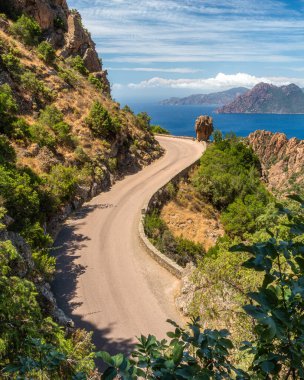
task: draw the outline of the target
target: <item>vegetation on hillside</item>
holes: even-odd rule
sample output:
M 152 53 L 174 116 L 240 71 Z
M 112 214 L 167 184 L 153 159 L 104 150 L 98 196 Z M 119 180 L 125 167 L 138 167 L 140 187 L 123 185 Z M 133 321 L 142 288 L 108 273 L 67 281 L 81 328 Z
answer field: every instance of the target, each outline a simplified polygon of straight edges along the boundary
M 63 212 L 67 206 L 76 207 L 91 196 L 93 185 L 100 191 L 110 184 L 110 176 L 116 176 L 128 166 L 139 167 L 159 156 L 160 150 L 148 128 L 132 111 L 120 110 L 119 104 L 111 99 L 102 79 L 88 73 L 82 58 L 78 56 L 70 59 L 59 57 L 52 44 L 46 41 L 38 23 L 27 15 L 14 15 L 14 21 L 0 14 L 0 72 L 1 80 L 0 91 L 0 309 L 0 379 L 99 379 L 94 362 L 94 349 L 89 332 L 73 328 L 69 325 L 61 326 L 50 316 L 56 306 L 44 293 L 50 292 L 46 281 L 52 281 L 56 260 L 50 253 L 52 238 L 49 232 L 52 220 Z M 9 10 L 1 4 L 0 8 L 3 12 Z M 60 20 L 55 20 L 56 25 L 61 28 Z

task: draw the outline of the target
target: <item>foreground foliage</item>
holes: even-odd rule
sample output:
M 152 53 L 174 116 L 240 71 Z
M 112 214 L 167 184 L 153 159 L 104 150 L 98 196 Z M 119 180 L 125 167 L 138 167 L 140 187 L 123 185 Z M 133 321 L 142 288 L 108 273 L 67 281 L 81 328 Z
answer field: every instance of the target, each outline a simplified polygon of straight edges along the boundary
M 288 209 L 281 208 L 280 212 L 287 215 L 288 221 L 287 225 L 290 230 L 290 238 L 284 241 L 274 235 L 266 241 L 249 245 L 241 244 L 234 246 L 229 250 L 231 255 L 248 253 L 247 260 L 243 261 L 242 266 L 250 270 L 256 271 L 262 274 L 261 284 L 256 291 L 247 293 L 248 303 L 243 306 L 243 310 L 254 322 L 254 336 L 242 343 L 240 350 L 246 353 L 251 362 L 246 371 L 237 368 L 229 362 L 229 350 L 233 349 L 233 344 L 228 338 L 229 334 L 227 330 L 203 330 L 197 320 L 193 320 L 189 326 L 189 330 L 182 329 L 174 323 L 175 331 L 167 334 L 171 339 L 169 343 L 164 340 L 159 342 L 153 336 L 141 337 L 130 361 L 120 354 L 113 357 L 103 352 L 99 354 L 109 366 L 103 377 L 105 379 L 112 379 L 118 374 L 123 379 L 136 379 L 142 377 L 150 379 L 287 379 L 304 379 L 304 319 L 303 315 L 304 305 L 304 248 L 303 237 L 304 231 L 303 212 L 296 216 Z

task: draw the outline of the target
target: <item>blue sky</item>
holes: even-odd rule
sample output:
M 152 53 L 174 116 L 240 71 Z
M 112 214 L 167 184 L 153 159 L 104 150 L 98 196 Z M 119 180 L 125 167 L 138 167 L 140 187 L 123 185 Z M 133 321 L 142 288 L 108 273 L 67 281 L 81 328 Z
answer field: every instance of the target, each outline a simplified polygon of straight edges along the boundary
M 161 99 L 171 96 L 182 96 L 195 93 L 205 93 L 223 90 L 237 86 L 253 87 L 257 82 L 264 81 L 280 85 L 293 82 L 304 88 L 304 0 L 142 0 L 68 0 L 69 6 L 78 9 L 82 15 L 84 23 L 91 33 L 103 62 L 104 68 L 108 70 L 113 94 L 118 101 L 125 99 Z

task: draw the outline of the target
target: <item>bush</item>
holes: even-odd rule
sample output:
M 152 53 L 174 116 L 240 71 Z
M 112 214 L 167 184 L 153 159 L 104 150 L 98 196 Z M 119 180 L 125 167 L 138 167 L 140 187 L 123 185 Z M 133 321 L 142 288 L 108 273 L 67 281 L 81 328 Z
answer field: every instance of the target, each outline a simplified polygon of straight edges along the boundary
M 150 130 L 150 126 L 151 118 L 146 112 L 141 112 L 137 114 L 137 122 L 139 126 L 143 129 Z
M 75 192 L 76 186 L 78 182 L 78 169 L 74 167 L 66 167 L 60 164 L 52 167 L 50 173 L 45 177 L 47 190 L 49 192 L 55 203 L 59 204 L 70 200 L 73 196 Z
M 44 126 L 40 124 L 34 124 L 29 127 L 30 137 L 31 135 L 31 140 L 35 142 L 41 147 L 45 146 L 49 148 L 54 148 L 56 144 L 56 140 L 55 135 L 51 132 Z
M 44 108 L 44 109 L 40 111 L 39 119 L 39 123 L 45 126 L 52 128 L 54 125 L 63 121 L 63 115 L 61 111 L 57 109 L 58 108 L 53 105 L 49 105 Z
M 71 70 L 66 69 L 62 67 L 59 67 L 58 76 L 67 84 L 71 87 L 73 88 L 77 86 L 78 81 L 77 77 L 76 77 L 74 72 Z
M 51 100 L 53 95 L 52 94 L 51 90 L 45 86 L 43 82 L 38 79 L 35 74 L 29 71 L 26 71 L 26 72 L 22 74 L 20 78 L 22 87 L 33 95 L 38 102 L 39 100 L 40 102 L 41 98 L 48 100 Z
M 94 87 L 103 92 L 104 90 L 104 85 L 101 79 L 96 77 L 94 74 L 89 74 L 88 80 Z
M 15 114 L 17 113 L 18 107 L 16 102 L 13 96 L 12 90 L 8 84 L 4 84 L 0 86 L 0 133 L 5 133 L 9 130 L 10 130 L 11 123 L 15 120 Z
M 13 138 L 17 140 L 26 140 L 29 136 L 30 138 L 30 127 L 28 123 L 23 119 L 21 118 L 19 118 L 12 122 L 11 126 L 11 130 L 9 134 L 8 135 Z
M 85 66 L 84 63 L 83 59 L 78 55 L 76 57 L 72 58 L 71 57 L 68 61 L 72 68 L 79 72 L 81 74 L 85 76 L 86 76 L 90 73 L 89 72 Z
M 36 45 L 38 42 L 41 35 L 41 30 L 39 24 L 32 18 L 25 15 L 22 15 L 11 27 L 11 33 L 20 38 L 25 44 L 30 45 Z
M 4 207 L 8 210 L 9 214 L 15 221 L 13 225 L 15 229 L 21 230 L 38 219 L 39 215 L 40 201 L 36 186 L 29 174 L 13 169 L 5 168 L 4 166 L 0 166 L 0 192 L 4 200 Z
M 11 145 L 9 140 L 6 136 L 2 135 L 0 135 L 0 164 L 2 165 L 8 162 L 15 162 L 16 158 L 16 154 L 14 149 Z
M 118 120 L 112 119 L 108 112 L 100 103 L 95 101 L 92 106 L 89 113 L 88 117 L 86 119 L 86 123 L 92 131 L 96 137 L 105 138 L 114 138 L 119 130 L 120 126 Z
M 162 126 L 156 125 L 152 125 L 150 128 L 151 132 L 155 134 L 166 134 L 170 135 L 170 132 L 164 128 L 160 127 Z
M 38 57 L 44 61 L 45 63 L 50 64 L 54 63 L 56 56 L 55 51 L 52 45 L 49 43 L 45 41 L 43 41 L 37 46 Z
M 7 70 L 13 77 L 13 78 L 17 78 L 20 73 L 21 73 L 22 69 L 20 61 L 20 59 L 11 51 L 5 54 L 1 54 L 1 58 L 4 65 Z

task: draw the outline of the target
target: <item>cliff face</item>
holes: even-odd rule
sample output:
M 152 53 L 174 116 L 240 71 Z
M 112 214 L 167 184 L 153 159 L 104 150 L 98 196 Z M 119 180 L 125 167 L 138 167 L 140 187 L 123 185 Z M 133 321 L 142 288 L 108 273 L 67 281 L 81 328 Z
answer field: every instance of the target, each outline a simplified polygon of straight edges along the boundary
M 262 165 L 263 174 L 264 178 L 268 184 L 269 189 L 275 193 L 288 194 L 294 191 L 304 191 L 304 140 L 299 140 L 295 138 L 287 139 L 286 135 L 282 133 L 274 133 L 261 130 L 257 130 L 249 135 L 248 140 L 253 149 L 259 158 Z
M 304 93 L 299 87 L 294 84 L 279 87 L 265 83 L 258 83 L 253 89 L 238 97 L 232 102 L 217 110 L 218 113 L 270 113 L 283 114 L 304 113 Z
M 34 18 L 39 24 L 43 32 L 44 36 L 55 48 L 60 49 L 59 54 L 65 58 L 78 55 L 84 59 L 85 65 L 90 72 L 102 72 L 102 66 L 95 49 L 95 45 L 91 38 L 90 33 L 83 27 L 80 14 L 76 10 L 70 11 L 65 0 L 10 0 L 10 8 L 17 14 L 24 13 Z

